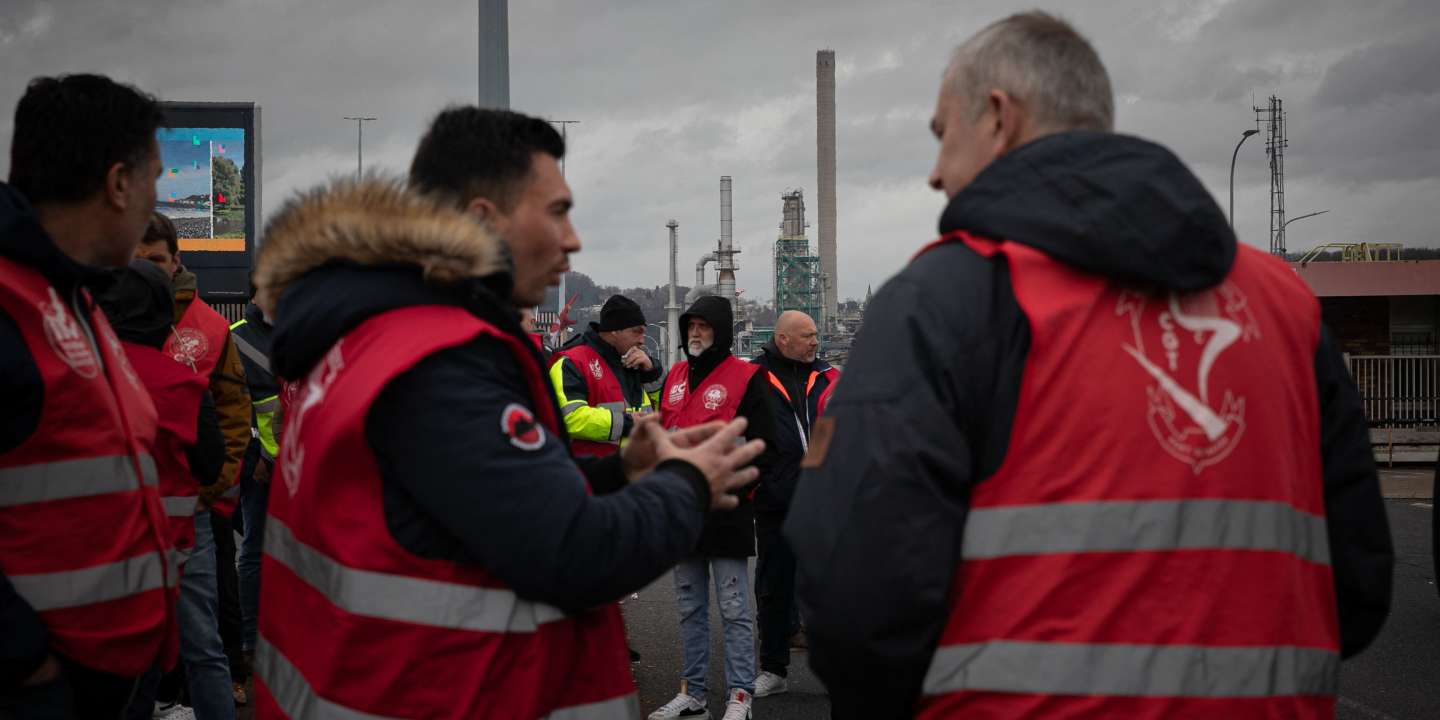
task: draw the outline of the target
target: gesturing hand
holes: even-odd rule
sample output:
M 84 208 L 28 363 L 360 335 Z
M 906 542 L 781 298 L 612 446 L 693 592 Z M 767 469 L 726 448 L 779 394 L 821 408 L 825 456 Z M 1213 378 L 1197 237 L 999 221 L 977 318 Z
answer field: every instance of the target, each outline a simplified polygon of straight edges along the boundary
M 658 460 L 677 459 L 689 462 L 704 474 L 711 491 L 711 509 L 730 509 L 737 506 L 739 499 L 729 492 L 743 487 L 756 479 L 759 473 L 758 469 L 749 466 L 764 450 L 764 442 L 758 439 L 737 445 L 737 440 L 743 436 L 747 423 L 744 418 L 738 418 L 717 428 L 718 423 L 712 423 L 672 435 L 665 434 L 653 426 L 645 431 L 652 434 Z
M 634 423 L 628 440 L 621 450 L 622 463 L 627 480 L 633 481 L 652 471 L 661 460 L 658 438 L 667 438 L 672 445 L 681 449 L 694 447 L 713 435 L 725 426 L 723 422 L 716 421 L 668 433 L 660 426 L 659 415 L 653 414 L 631 415 Z

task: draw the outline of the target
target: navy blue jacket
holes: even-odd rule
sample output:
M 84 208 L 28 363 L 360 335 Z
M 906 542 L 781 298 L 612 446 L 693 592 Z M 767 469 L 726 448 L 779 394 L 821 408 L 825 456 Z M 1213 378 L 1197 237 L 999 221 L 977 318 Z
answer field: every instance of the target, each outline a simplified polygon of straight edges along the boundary
M 835 717 L 908 718 L 947 617 L 953 574 L 959 560 L 970 489 L 995 473 L 1005 458 L 1031 335 L 1002 260 L 984 258 L 961 244 L 947 244 L 920 256 L 877 292 L 826 415 L 835 419 L 824 465 L 803 473 L 784 531 L 798 559 L 798 597 L 807 626 L 811 666 L 830 688 Z M 1042 138 L 1001 157 L 951 200 L 940 221 L 941 234 L 964 228 L 980 236 L 1024 243 L 1077 268 L 1141 288 L 1192 292 L 1215 285 L 1230 271 L 1237 242 L 1210 194 L 1175 156 L 1158 145 L 1122 135 L 1073 132 Z M 1313 356 L 1319 401 L 1326 515 L 1345 656 L 1356 654 L 1376 636 L 1389 610 L 1393 550 L 1359 395 L 1330 336 L 1323 330 Z
M 513 588 L 520 596 L 573 611 L 594 607 L 644 587 L 688 554 L 700 536 L 711 498 L 705 478 L 690 464 L 670 460 L 642 481 L 626 485 L 618 456 L 580 463 L 572 459 L 563 427 L 535 451 L 521 450 L 495 431 L 503 410 L 510 404 L 532 405 L 528 387 L 508 348 L 488 335 L 428 357 L 389 383 L 370 407 L 364 429 L 380 468 L 386 525 L 401 546 L 420 556 L 478 564 Z M 436 303 L 461 306 L 533 347 L 518 323 L 518 317 L 479 280 L 455 288 L 427 286 L 414 268 L 332 264 L 311 272 L 288 287 L 277 306 L 271 365 L 282 378 L 301 378 L 340 337 L 371 316 L 406 306 Z M 596 495 L 588 496 L 577 479 L 583 471 Z M 546 401 L 557 403 L 548 381 Z

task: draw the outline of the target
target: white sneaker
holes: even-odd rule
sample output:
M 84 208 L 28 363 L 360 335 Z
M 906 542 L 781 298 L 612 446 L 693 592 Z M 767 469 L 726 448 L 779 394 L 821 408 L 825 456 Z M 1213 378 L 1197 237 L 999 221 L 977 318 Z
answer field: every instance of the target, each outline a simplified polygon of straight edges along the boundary
M 732 689 L 729 694 L 725 713 L 722 720 L 751 720 L 751 709 L 752 697 L 750 693 L 739 689 Z
M 152 717 L 156 720 L 195 720 L 196 716 L 192 708 L 177 703 L 162 705 L 157 703 Z
M 682 690 L 676 697 L 648 715 L 648 720 L 674 720 L 680 718 L 703 718 L 707 720 L 711 717 L 706 702 L 697 700 Z
M 754 697 L 765 697 L 784 693 L 788 692 L 788 683 L 786 678 L 771 672 L 763 671 L 756 679 Z

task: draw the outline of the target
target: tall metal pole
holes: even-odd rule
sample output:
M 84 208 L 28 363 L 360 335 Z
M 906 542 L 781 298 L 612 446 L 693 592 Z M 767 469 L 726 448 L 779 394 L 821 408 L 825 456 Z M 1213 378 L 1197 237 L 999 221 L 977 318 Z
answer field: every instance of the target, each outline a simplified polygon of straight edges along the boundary
M 477 102 L 481 108 L 510 109 L 510 91 L 508 29 L 508 0 L 478 0 L 478 54 L 477 59 L 478 93 Z
M 562 136 L 562 144 L 566 145 L 566 155 L 569 155 L 567 126 L 571 124 L 577 124 L 581 121 L 571 120 L 549 120 L 548 122 L 559 125 Z M 566 301 L 565 297 L 566 287 L 566 275 L 562 273 L 557 298 L 557 313 L 563 310 Z M 566 171 L 565 157 L 560 158 L 560 168 L 562 172 L 562 177 L 565 177 Z M 564 328 L 559 331 L 563 334 Z
M 1242 139 L 1238 142 L 1232 155 L 1232 162 L 1230 170 L 1230 184 L 1229 215 L 1230 225 L 1233 235 L 1234 229 L 1233 213 L 1234 197 L 1234 176 L 1236 160 L 1240 148 L 1247 139 L 1253 135 L 1258 134 L 1259 130 L 1251 129 L 1243 132 Z
M 666 225 L 669 230 L 669 246 L 670 250 L 669 267 L 669 284 L 668 303 L 666 307 L 667 315 L 667 326 L 669 330 L 669 340 L 666 347 L 666 361 L 667 367 L 672 367 L 677 359 L 678 347 L 674 340 L 680 338 L 678 326 L 680 308 L 677 299 L 677 291 L 678 273 L 677 269 L 678 257 L 678 222 L 671 218 Z
M 348 116 L 343 119 L 357 121 L 357 181 L 363 177 L 363 123 L 367 121 L 373 121 L 378 118 L 372 117 L 366 117 Z

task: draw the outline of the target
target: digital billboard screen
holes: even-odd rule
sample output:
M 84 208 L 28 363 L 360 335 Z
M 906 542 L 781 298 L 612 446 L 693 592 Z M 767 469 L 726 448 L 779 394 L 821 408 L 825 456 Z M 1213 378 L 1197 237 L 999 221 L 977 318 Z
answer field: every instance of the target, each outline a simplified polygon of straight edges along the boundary
M 170 218 L 177 228 L 182 263 L 197 274 L 202 298 L 219 302 L 244 302 L 248 294 L 248 281 L 255 249 L 260 196 L 258 183 L 259 111 L 254 103 L 166 102 L 166 125 L 156 133 L 163 167 L 157 186 L 156 210 Z

